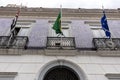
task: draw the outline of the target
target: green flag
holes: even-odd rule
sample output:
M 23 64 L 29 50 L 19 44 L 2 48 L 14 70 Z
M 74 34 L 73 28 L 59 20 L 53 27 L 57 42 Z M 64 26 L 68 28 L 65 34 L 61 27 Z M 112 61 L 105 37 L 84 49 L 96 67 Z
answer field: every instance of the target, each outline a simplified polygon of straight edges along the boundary
M 56 34 L 63 34 L 61 30 L 61 11 L 58 15 L 58 16 L 52 28 L 55 30 Z

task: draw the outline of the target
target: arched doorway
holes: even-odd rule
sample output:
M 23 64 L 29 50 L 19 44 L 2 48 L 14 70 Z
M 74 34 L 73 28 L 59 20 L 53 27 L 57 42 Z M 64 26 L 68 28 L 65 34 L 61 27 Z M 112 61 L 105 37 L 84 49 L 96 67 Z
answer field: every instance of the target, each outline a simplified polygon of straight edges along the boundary
M 80 66 L 70 61 L 58 59 L 57 60 L 51 61 L 49 62 L 41 68 L 36 78 L 36 80 L 84 80 L 88 80 L 85 73 L 84 72 L 81 68 L 82 67 L 78 67 Z M 62 78 L 64 77 L 64 79 Z M 63 75 L 64 73 L 64 76 Z
M 43 79 L 44 80 L 79 80 L 79 78 L 75 71 L 68 67 L 64 66 L 56 66 L 54 67 L 49 70 L 48 71 L 45 75 Z

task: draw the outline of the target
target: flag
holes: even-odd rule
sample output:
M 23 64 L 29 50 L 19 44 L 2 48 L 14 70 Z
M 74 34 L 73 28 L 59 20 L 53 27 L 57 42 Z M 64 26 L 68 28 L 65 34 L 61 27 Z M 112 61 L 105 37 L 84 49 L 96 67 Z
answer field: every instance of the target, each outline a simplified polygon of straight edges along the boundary
M 105 13 L 105 11 L 103 11 L 103 17 L 102 15 L 101 21 L 102 29 L 104 30 L 107 37 L 111 38 L 111 34 L 108 26 L 107 19 Z
M 15 36 L 15 28 L 17 21 L 20 11 L 20 9 L 18 9 L 18 10 L 14 18 L 13 18 L 10 31 L 12 36 Z
M 58 15 L 56 20 L 52 28 L 55 30 L 56 34 L 62 34 L 63 35 L 62 31 L 61 30 L 61 11 Z

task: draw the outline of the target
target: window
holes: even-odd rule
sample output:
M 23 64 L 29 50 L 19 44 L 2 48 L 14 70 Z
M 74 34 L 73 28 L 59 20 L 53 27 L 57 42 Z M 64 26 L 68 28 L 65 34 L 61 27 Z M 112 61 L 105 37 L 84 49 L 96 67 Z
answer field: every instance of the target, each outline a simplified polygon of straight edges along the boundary
M 62 25 L 61 28 L 63 33 L 65 37 L 70 37 L 71 35 L 71 34 L 70 31 L 71 33 L 70 28 L 71 28 L 70 23 L 72 22 L 68 21 L 63 21 L 61 25 Z M 55 37 L 59 36 L 54 32 L 56 31 L 52 29 L 53 25 L 54 25 L 54 21 L 49 21 L 50 25 L 49 32 L 49 36 Z
M 110 80 L 120 80 L 120 74 L 106 74 L 105 76 Z
M 106 35 L 104 31 L 101 26 L 90 26 L 92 32 L 94 37 L 97 38 L 106 38 Z M 111 31 L 111 37 L 114 37 L 114 35 Z
M 22 27 L 19 32 L 18 36 L 27 36 L 29 31 L 29 28 L 24 28 Z
M 94 37 L 97 38 L 101 38 L 105 37 L 105 33 L 102 28 L 101 25 L 102 24 L 98 21 L 84 21 L 84 24 L 88 24 L 89 25 Z
M 103 29 L 102 28 L 100 21 L 94 20 L 92 21 L 84 21 L 84 24 L 90 25 L 89 26 L 93 34 L 94 38 L 105 38 L 106 36 L 106 35 Z M 111 37 L 114 37 L 114 34 L 112 32 Z
M 65 37 L 69 37 L 70 36 L 69 25 L 67 24 L 62 24 L 62 31 Z
M 93 31 L 93 36 L 96 38 L 106 38 L 106 35 L 104 31 L 101 26 L 96 26 L 98 27 L 91 27 L 92 33 Z M 113 33 L 111 31 L 111 37 L 115 37 Z
M 0 72 L 0 80 L 15 80 L 15 76 L 17 75 L 17 72 Z
M 34 25 L 35 21 L 33 20 L 18 20 L 16 25 L 15 28 L 15 33 L 14 31 L 15 35 L 20 36 L 28 36 L 29 33 L 32 26 Z
M 16 23 L 15 33 L 16 35 L 21 36 L 27 36 L 29 33 L 30 29 L 33 25 L 34 22 L 35 24 L 35 21 L 25 20 L 18 20 L 17 25 Z
M 91 28 L 93 35 L 95 38 L 101 38 L 105 37 L 105 33 L 102 28 L 98 27 L 94 28 Z

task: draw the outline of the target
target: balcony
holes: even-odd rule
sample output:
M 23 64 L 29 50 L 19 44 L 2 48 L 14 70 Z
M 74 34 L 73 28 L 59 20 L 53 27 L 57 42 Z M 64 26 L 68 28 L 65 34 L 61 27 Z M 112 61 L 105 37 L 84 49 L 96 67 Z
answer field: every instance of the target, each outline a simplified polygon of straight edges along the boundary
M 75 38 L 73 37 L 61 37 L 63 38 L 59 37 L 47 37 L 47 49 L 75 49 Z
M 26 48 L 27 43 L 28 41 L 28 37 L 26 36 L 17 36 L 13 38 L 15 39 L 11 39 L 9 42 L 9 36 L 0 36 L 0 48 L 18 48 L 22 49 Z
M 99 50 L 120 50 L 120 38 L 114 38 L 110 39 L 106 38 L 93 38 L 93 42 L 96 49 Z

